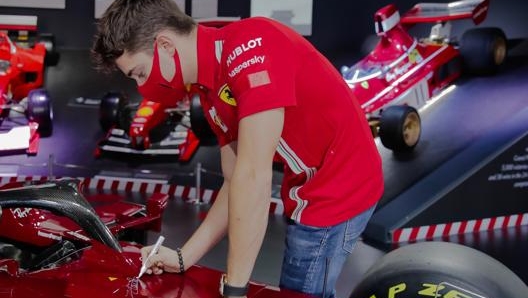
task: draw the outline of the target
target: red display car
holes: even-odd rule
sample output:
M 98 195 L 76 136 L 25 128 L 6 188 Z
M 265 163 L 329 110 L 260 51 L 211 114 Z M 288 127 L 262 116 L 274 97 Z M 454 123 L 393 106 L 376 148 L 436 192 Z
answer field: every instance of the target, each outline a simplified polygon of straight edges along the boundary
M 130 103 L 124 95 L 116 92 L 109 92 L 102 98 L 99 113 L 99 122 L 103 130 L 107 132 L 104 138 L 98 142 L 94 156 L 98 157 L 107 152 L 114 152 L 123 154 L 157 156 L 177 156 L 180 161 L 184 162 L 189 161 L 198 148 L 200 142 L 190 127 L 189 108 L 188 103 L 184 101 L 173 107 L 165 107 L 158 103 L 144 99 L 138 103 Z
M 493 74 L 504 61 L 507 51 L 507 42 L 504 32 L 498 28 L 473 28 L 465 32 L 459 40 L 451 35 L 451 23 L 456 20 L 471 19 L 475 24 L 479 24 L 486 18 L 489 7 L 489 0 L 465 0 L 449 3 L 419 3 L 401 17 L 395 5 L 384 6 L 374 14 L 375 28 L 380 41 L 368 55 L 351 67 L 343 66 L 341 71 L 344 78 L 359 100 L 370 124 L 374 135 L 379 137 L 384 146 L 396 152 L 412 150 L 418 142 L 421 134 L 421 124 L 418 109 L 423 108 L 465 72 L 475 74 Z M 407 30 L 418 23 L 435 23 L 428 38 L 418 39 L 411 36 Z
M 140 244 L 131 242 L 119 241 L 115 234 L 121 230 L 143 226 L 159 228 L 162 212 L 166 203 L 166 195 L 154 196 L 147 200 L 146 216 L 136 217 L 131 215 L 137 211 L 135 204 L 117 203 L 103 209 L 98 207 L 93 208 L 80 192 L 74 180 L 67 179 L 27 185 L 11 185 L 0 190 L 0 205 L 2 213 L 0 219 L 0 297 L 165 297 L 214 298 L 219 297 L 218 288 L 221 272 L 195 265 L 183 275 L 171 274 L 156 276 L 145 275 L 140 279 L 136 279 L 141 265 L 140 254 Z M 310 298 L 308 296 L 252 282 L 248 297 L 274 298 L 272 297 Z M 115 219 L 110 222 L 106 219 L 111 215 Z
M 189 161 L 198 148 L 200 142 L 191 127 L 188 101 L 184 101 L 173 107 L 167 107 L 155 102 L 144 99 L 136 104 L 132 103 L 122 94 L 114 92 L 109 92 L 101 99 L 99 121 L 103 130 L 107 132 L 104 138 L 98 142 L 98 146 L 95 153 L 96 158 L 107 152 L 114 152 L 122 154 L 157 156 L 177 156 L 180 161 L 184 162 Z
M 34 40 L 25 35 L 18 35 L 17 42 L 11 40 L 12 32 L 34 32 L 36 28 L 36 20 L 32 23 L 33 18 L 25 16 L 0 16 L 0 151 L 16 151 L 25 150 L 29 154 L 36 154 L 38 150 L 38 143 L 40 136 L 51 136 L 53 125 L 52 120 L 53 116 L 51 99 L 47 91 L 42 88 L 44 83 L 44 68 L 47 61 L 46 58 L 51 49 L 52 40 Z

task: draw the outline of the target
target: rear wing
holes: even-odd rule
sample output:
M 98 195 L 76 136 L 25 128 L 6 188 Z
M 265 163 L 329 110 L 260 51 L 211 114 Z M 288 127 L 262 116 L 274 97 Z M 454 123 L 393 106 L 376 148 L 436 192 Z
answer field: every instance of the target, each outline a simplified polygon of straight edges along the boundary
M 448 3 L 418 3 L 401 18 L 401 23 L 407 25 L 411 25 L 419 23 L 431 23 L 442 22 L 465 19 L 471 19 L 475 24 L 479 24 L 486 18 L 489 7 L 489 0 L 464 0 Z
M 23 15 L 0 15 L 0 31 L 6 32 L 10 38 L 14 41 L 18 43 L 23 42 L 28 42 L 30 38 L 31 38 L 37 34 L 37 16 Z

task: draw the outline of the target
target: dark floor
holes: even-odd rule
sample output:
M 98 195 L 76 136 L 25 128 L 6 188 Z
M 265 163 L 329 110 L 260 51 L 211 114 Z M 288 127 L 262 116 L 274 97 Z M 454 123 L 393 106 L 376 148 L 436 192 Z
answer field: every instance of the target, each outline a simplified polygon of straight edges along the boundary
M 104 135 L 99 127 L 97 106 L 81 106 L 74 104 L 76 98 L 99 98 L 109 90 L 125 91 L 133 99 L 139 99 L 132 82 L 119 75 L 111 77 L 102 77 L 91 69 L 87 50 L 70 50 L 61 52 L 61 60 L 57 66 L 48 69 L 46 86 L 54 100 L 55 118 L 55 128 L 52 137 L 42 139 L 38 155 L 29 157 L 24 154 L 0 155 L 0 174 L 28 175 L 90 177 L 104 173 L 149 173 L 154 177 L 162 177 L 178 185 L 189 185 L 195 183 L 194 169 L 199 162 L 206 171 L 201 180 L 205 188 L 216 189 L 221 183 L 218 160 L 219 154 L 217 147 L 201 147 L 191 161 L 183 164 L 173 160 L 126 158 L 93 158 L 96 141 Z M 457 88 L 432 107 L 421 113 L 423 129 L 421 142 L 412 156 L 400 157 L 378 145 L 383 159 L 386 189 L 381 205 L 393 199 L 434 172 L 441 166 L 506 122 L 528 106 L 528 47 L 521 45 L 510 52 L 510 58 L 500 74 L 493 77 L 465 78 L 457 82 Z M 506 265 L 528 283 L 528 271 L 523 264 L 528 245 L 528 231 L 525 226 L 514 229 L 477 234 L 449 240 L 463 243 L 488 253 Z M 162 233 L 167 236 L 166 246 L 181 246 L 200 222 L 200 217 L 209 206 L 185 203 L 176 197 L 170 203 L 166 213 Z M 258 281 L 277 285 L 281 257 L 284 222 L 281 217 L 272 215 L 263 248 L 256 265 L 253 278 Z M 346 297 L 354 287 L 363 273 L 392 247 L 366 239 L 360 242 L 347 262 L 337 288 L 340 297 Z M 201 264 L 221 269 L 225 266 L 226 243 L 223 242 L 202 260 Z M 151 234 L 149 238 L 152 243 L 157 235 Z

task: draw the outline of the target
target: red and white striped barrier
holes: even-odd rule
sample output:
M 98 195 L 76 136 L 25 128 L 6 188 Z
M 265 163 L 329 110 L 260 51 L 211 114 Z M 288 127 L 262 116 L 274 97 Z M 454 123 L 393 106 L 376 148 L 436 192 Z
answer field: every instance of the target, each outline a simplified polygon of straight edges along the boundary
M 48 180 L 48 178 L 44 176 L 15 176 L 3 177 L 4 176 L 0 177 L 0 186 L 10 183 L 28 181 L 44 181 Z
M 103 177 L 83 178 L 77 177 L 85 188 L 89 190 L 107 191 L 130 192 L 145 194 L 158 192 L 181 198 L 185 201 L 192 202 L 196 202 L 196 188 L 194 187 L 169 184 L 165 182 L 153 181 L 130 178 L 123 178 Z M 9 183 L 28 181 L 46 181 L 49 177 L 41 176 L 19 176 L 15 177 L 0 177 L 0 186 Z M 212 203 L 218 194 L 218 190 L 200 189 L 200 203 Z M 270 213 L 281 215 L 284 210 L 281 199 L 273 198 L 271 200 Z
M 37 16 L 23 15 L 0 15 L 0 30 L 18 30 L 37 31 L 37 20 L 38 20 Z
M 402 243 L 436 239 L 442 237 L 446 237 L 471 233 L 503 229 L 528 225 L 528 213 L 520 214 L 509 215 L 491 218 L 480 219 L 441 224 L 397 229 L 392 232 L 392 243 Z

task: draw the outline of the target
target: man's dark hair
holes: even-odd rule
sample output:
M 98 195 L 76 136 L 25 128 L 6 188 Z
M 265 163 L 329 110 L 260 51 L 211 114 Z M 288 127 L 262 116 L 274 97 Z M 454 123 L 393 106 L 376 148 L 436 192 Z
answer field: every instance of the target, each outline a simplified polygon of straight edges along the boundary
M 121 56 L 126 51 L 131 53 L 135 53 L 146 50 L 151 52 L 153 48 L 153 43 L 157 33 L 164 29 L 170 29 L 180 34 L 189 34 L 196 25 L 195 21 L 189 16 L 182 12 L 173 0 L 116 0 L 111 4 L 97 23 L 97 30 L 91 51 L 92 60 L 97 69 L 107 73 L 116 69 L 115 60 Z

